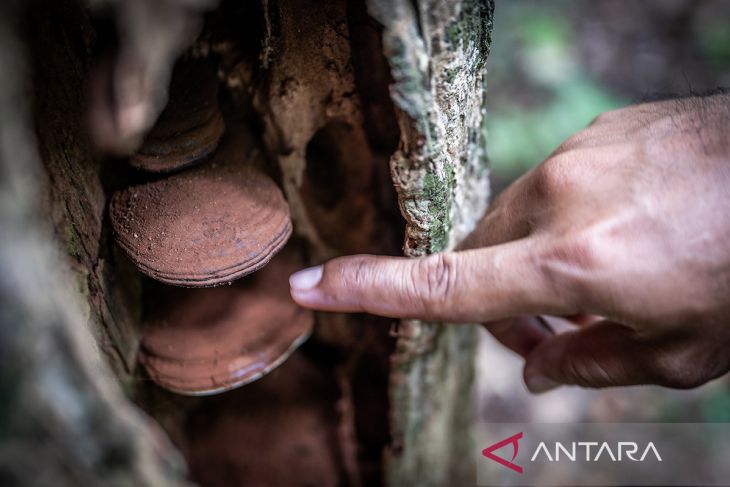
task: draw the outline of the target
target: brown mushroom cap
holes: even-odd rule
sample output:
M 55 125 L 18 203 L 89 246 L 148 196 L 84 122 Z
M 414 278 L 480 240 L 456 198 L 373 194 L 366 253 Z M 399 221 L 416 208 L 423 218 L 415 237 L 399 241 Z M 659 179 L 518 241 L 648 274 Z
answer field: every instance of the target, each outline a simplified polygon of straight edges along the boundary
M 250 146 L 245 137 L 229 137 L 210 163 L 174 175 L 164 179 L 127 188 L 114 194 L 110 206 L 111 221 L 117 241 L 141 271 L 155 279 L 169 284 L 190 287 L 209 287 L 229 282 L 261 268 L 284 246 L 292 231 L 288 205 L 276 183 L 260 170 L 244 164 L 245 155 Z
M 214 72 L 203 62 L 187 61 L 176 67 L 170 89 L 168 104 L 136 154 L 131 157 L 129 161 L 132 166 L 149 172 L 169 172 L 201 162 L 214 152 L 225 130 L 225 126 L 219 106 L 217 80 Z
M 161 300 L 155 303 L 155 309 L 146 317 L 142 333 L 140 360 L 153 380 L 169 390 L 188 395 L 206 395 L 225 391 L 258 379 L 282 363 L 310 334 L 313 324 L 313 313 L 294 304 L 289 294 L 288 276 L 300 266 L 290 251 L 278 255 L 265 269 L 228 286 L 206 289 L 166 288 Z

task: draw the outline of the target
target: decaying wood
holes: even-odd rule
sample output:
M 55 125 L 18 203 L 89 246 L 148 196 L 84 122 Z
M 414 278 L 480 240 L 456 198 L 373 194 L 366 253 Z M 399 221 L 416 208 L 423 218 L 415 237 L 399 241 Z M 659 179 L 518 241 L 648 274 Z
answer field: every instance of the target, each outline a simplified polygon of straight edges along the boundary
M 396 203 L 392 187 L 387 183 L 388 159 L 398 135 L 390 100 L 384 102 L 371 90 L 365 94 L 375 104 L 383 104 L 381 117 L 369 121 L 356 75 L 364 62 L 356 57 L 373 46 L 357 43 L 352 36 L 366 39 L 380 35 L 376 25 L 367 25 L 364 3 L 340 1 L 310 3 L 293 0 L 264 1 L 264 48 L 256 59 L 258 66 L 247 68 L 246 58 L 228 69 L 228 80 L 239 102 L 247 97 L 246 90 L 253 86 L 251 97 L 252 108 L 262 123 L 263 148 L 280 169 L 296 232 L 305 242 L 313 264 L 338 256 L 355 253 L 398 253 L 398 244 L 394 229 L 401 223 L 389 214 Z M 339 314 L 322 314 L 309 345 L 329 348 L 339 356 L 331 365 L 340 393 L 337 403 L 337 446 L 345 482 L 352 485 L 371 484 L 380 480 L 382 451 L 388 440 L 387 429 L 371 424 L 385 419 L 387 412 L 386 380 L 387 356 L 390 344 L 387 321 Z M 380 399 L 362 408 L 357 403 L 356 394 Z M 371 64 L 386 63 L 380 51 Z M 381 96 L 387 97 L 387 81 L 384 77 Z M 371 124 L 383 125 L 374 131 Z
M 215 0 L 87 0 L 39 0 L 0 5 L 0 136 L 0 392 L 9 400 L 0 406 L 0 484 L 63 485 L 184 485 L 184 464 L 159 429 L 130 403 L 123 390 L 153 415 L 192 463 L 196 479 L 227 482 L 204 468 L 229 468 L 228 458 L 237 458 L 244 473 L 264 454 L 272 465 L 288 457 L 281 445 L 290 440 L 281 428 L 258 449 L 229 449 L 227 424 L 246 434 L 252 445 L 287 412 L 317 421 L 322 434 L 310 443 L 328 450 L 317 454 L 327 484 L 445 485 L 467 483 L 474 475 L 469 433 L 474 342 L 472 328 L 409 321 L 399 324 L 396 341 L 389 334 L 388 321 L 366 316 L 320 315 L 311 342 L 291 359 L 293 364 L 246 388 L 210 401 L 181 399 L 134 378 L 145 280 L 112 243 L 107 207 L 111 193 L 139 179 L 122 160 L 102 158 L 89 141 L 118 154 L 132 151 L 163 108 L 174 61 L 203 32 L 186 56 L 214 58 L 226 88 L 225 116 L 256 127 L 259 149 L 279 171 L 297 235 L 294 245 L 306 251 L 312 263 L 351 253 L 399 254 L 405 217 L 405 254 L 414 257 L 451 248 L 468 232 L 487 204 L 488 174 L 484 155 L 484 64 L 490 44 L 492 0 L 338 0 L 330 2 L 263 0 L 259 3 L 226 2 L 203 23 L 201 13 L 218 5 Z M 98 22 L 112 20 L 118 37 L 113 50 L 103 52 Z M 317 469 L 301 461 L 289 475 L 317 476 Z M 112 110 L 114 124 L 93 126 L 103 110 Z M 101 109 L 89 130 L 87 110 L 97 102 Z M 26 18 L 22 37 L 11 19 Z M 311 383 L 316 397 L 296 386 Z M 223 447 L 216 460 L 205 455 Z

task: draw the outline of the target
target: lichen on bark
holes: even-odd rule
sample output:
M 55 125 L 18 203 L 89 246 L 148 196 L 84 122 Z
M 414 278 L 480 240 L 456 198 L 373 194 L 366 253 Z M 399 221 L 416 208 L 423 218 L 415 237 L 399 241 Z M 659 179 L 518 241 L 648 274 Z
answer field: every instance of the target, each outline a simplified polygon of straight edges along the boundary
M 489 49 L 494 4 L 491 0 L 453 0 L 445 2 L 434 0 L 399 1 L 370 0 L 368 4 L 372 15 L 384 25 L 384 46 L 394 80 L 390 92 L 397 108 L 401 135 L 399 148 L 391 158 L 391 169 L 402 213 L 407 223 L 404 250 L 406 255 L 414 257 L 450 249 L 471 230 L 486 207 L 489 191 L 483 126 L 485 81 L 485 62 Z M 390 485 L 437 485 L 474 483 L 475 469 L 471 461 L 469 432 L 475 339 L 473 326 L 452 327 L 442 324 L 407 320 L 400 323 L 396 351 L 391 360 L 391 429 L 393 440 L 387 471 Z

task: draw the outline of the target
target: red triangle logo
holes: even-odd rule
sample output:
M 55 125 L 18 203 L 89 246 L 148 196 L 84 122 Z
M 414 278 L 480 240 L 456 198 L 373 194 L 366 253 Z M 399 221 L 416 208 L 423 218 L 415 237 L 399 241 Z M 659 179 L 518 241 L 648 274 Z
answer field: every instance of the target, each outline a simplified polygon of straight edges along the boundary
M 519 448 L 519 440 L 523 437 L 523 433 L 521 432 L 510 437 L 504 439 L 482 450 L 482 455 L 487 458 L 496 462 L 503 466 L 508 468 L 520 474 L 524 473 L 523 468 L 513 462 L 518 454 Z M 511 460 L 506 460 L 506 459 L 496 455 L 493 452 L 500 449 L 509 444 L 511 444 L 513 449 L 513 454 Z

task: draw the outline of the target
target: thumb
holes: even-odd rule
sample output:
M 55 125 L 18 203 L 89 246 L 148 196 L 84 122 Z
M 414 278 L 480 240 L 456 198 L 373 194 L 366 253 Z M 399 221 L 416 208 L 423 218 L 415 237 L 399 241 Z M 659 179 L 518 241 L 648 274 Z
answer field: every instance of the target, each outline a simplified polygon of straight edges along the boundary
M 290 277 L 291 295 L 301 306 L 328 311 L 367 312 L 388 317 L 459 322 L 478 322 L 493 321 L 517 315 L 548 313 L 569 314 L 576 310 L 570 310 L 563 300 L 570 298 L 569 292 L 559 292 L 554 284 L 543 276 L 526 241 L 517 242 L 486 248 L 457 252 L 448 252 L 415 259 L 361 255 L 335 259 L 320 266 L 298 272 Z
M 546 340 L 528 354 L 523 375 L 529 390 L 534 393 L 545 392 L 561 384 L 596 388 L 613 386 L 657 383 L 656 358 L 660 349 L 653 344 L 638 338 L 635 330 L 623 325 L 607 321 L 602 321 L 583 328 L 560 334 Z

